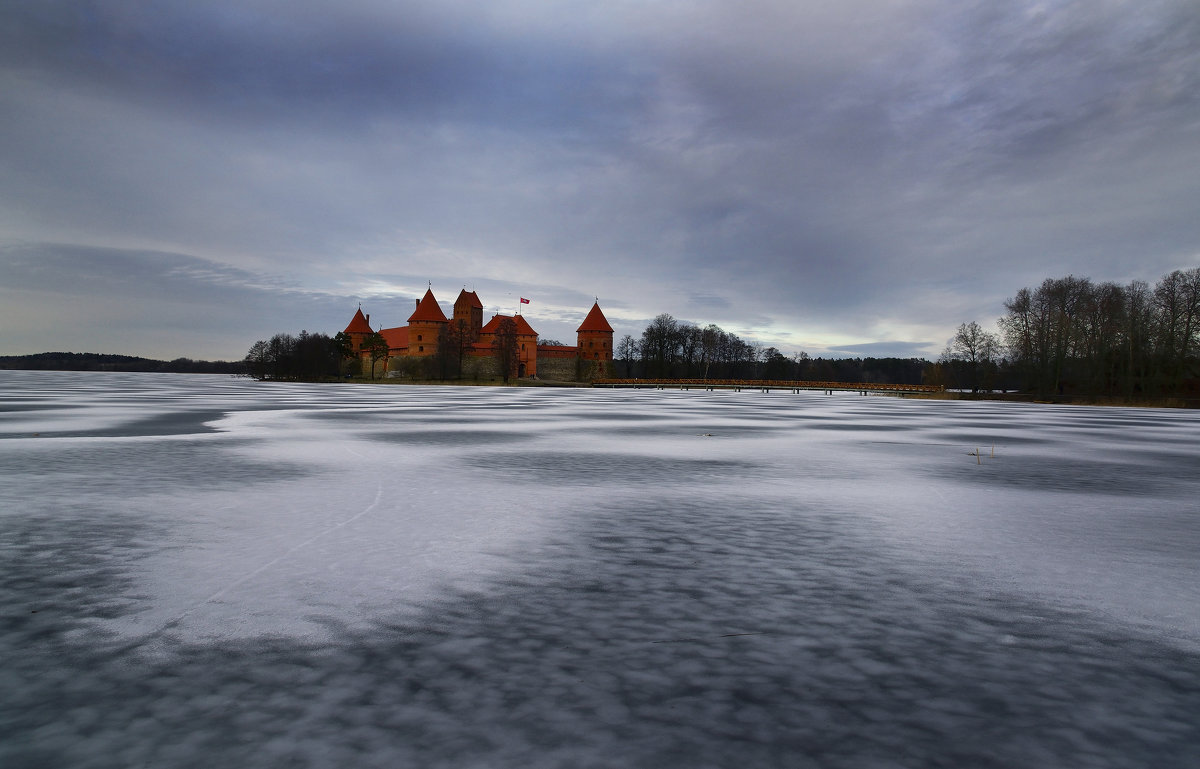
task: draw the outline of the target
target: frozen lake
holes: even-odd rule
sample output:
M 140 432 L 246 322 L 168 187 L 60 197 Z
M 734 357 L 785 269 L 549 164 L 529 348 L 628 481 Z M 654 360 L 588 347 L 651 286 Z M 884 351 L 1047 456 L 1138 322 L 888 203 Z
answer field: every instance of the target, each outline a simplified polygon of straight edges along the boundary
M 1072 407 L 811 394 L 272 384 L 215 376 L 0 371 L 0 767 L 23 767 L 1196 767 L 1200 752 L 1200 412 Z

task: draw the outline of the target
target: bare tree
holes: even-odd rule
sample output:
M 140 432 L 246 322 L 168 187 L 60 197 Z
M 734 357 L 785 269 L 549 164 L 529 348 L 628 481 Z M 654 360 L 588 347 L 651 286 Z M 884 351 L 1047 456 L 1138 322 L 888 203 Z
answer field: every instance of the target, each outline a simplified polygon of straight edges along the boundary
M 1200 328 L 1200 267 L 1185 271 L 1177 270 L 1163 277 L 1154 289 L 1154 300 L 1158 324 L 1158 342 L 1164 379 L 1171 389 L 1179 388 L 1187 372 L 1189 352 L 1196 343 L 1197 332 Z
M 721 344 L 721 338 L 725 332 L 714 324 L 710 324 L 701 331 L 701 363 L 702 377 L 707 379 L 711 365 L 719 356 Z
M 627 378 L 631 376 L 632 363 L 637 354 L 637 343 L 631 335 L 626 333 L 618 343 L 616 349 L 617 357 L 624 361 L 626 374 Z
M 511 318 L 505 317 L 500 320 L 493 339 L 493 352 L 504 383 L 508 383 L 512 375 L 517 371 L 519 350 L 516 324 Z
M 384 370 L 386 373 L 387 367 L 387 361 L 390 356 L 390 349 L 387 341 L 379 332 L 375 332 L 365 338 L 361 349 L 366 352 L 370 361 L 371 374 L 371 380 L 375 379 L 376 364 L 380 360 L 384 360 Z
M 270 373 L 270 365 L 271 359 L 269 343 L 263 339 L 254 343 L 244 359 L 249 375 L 260 380 L 266 379 Z
M 641 343 L 643 359 L 650 375 L 661 377 L 669 377 L 677 355 L 679 322 L 669 314 L 663 313 L 654 318 L 643 332 Z
M 955 335 L 942 355 L 945 362 L 959 361 L 964 364 L 972 392 L 976 392 L 990 380 L 990 375 L 999 355 L 1000 345 L 998 337 L 994 334 L 984 330 L 976 321 L 959 325 Z
M 332 339 L 333 347 L 338 359 L 338 367 L 340 372 L 348 375 L 356 357 L 353 350 L 353 340 L 351 336 L 343 331 L 336 333 Z
M 448 380 L 452 378 L 461 378 L 466 349 L 471 345 L 471 332 L 469 324 L 463 318 L 449 322 L 438 336 L 434 354 L 425 361 L 426 375 L 432 379 Z

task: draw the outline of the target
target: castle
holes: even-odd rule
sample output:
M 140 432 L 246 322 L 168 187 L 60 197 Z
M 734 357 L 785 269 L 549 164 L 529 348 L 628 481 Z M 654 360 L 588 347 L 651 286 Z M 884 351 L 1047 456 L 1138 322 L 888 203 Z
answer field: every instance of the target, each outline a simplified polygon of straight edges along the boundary
M 464 359 L 476 359 L 475 371 L 495 365 L 497 335 L 501 333 L 505 320 L 511 321 L 515 334 L 515 370 L 510 373 L 518 377 L 537 377 L 540 369 L 546 378 L 577 379 L 588 363 L 587 369 L 596 374 L 605 374 L 613 358 L 613 330 L 596 302 L 577 329 L 577 345 L 538 345 L 538 334 L 521 315 L 494 315 L 485 325 L 483 321 L 484 307 L 477 294 L 464 288 L 454 302 L 452 318 L 446 318 L 430 288 L 416 303 L 414 311 L 407 319 L 407 325 L 377 330 L 388 345 L 389 358 L 412 361 L 428 358 L 438 353 L 439 340 L 450 334 Z M 365 359 L 364 342 L 374 331 L 360 307 L 344 331 L 351 341 L 353 351 Z

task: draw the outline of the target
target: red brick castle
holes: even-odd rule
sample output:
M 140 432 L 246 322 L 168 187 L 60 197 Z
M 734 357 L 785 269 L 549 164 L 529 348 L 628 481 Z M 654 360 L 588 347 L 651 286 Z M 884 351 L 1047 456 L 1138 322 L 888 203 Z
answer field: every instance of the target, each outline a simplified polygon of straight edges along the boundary
M 582 369 L 581 363 L 592 363 L 589 369 L 598 374 L 605 373 L 613 357 L 613 330 L 596 302 L 577 329 L 577 345 L 538 345 L 536 332 L 522 315 L 494 315 L 487 323 L 483 323 L 484 308 L 476 292 L 463 289 L 454 303 L 452 319 L 445 316 L 430 288 L 417 303 L 405 326 L 378 329 L 378 333 L 386 340 L 391 358 L 412 360 L 429 357 L 437 353 L 439 340 L 444 334 L 455 334 L 466 356 L 482 361 L 494 359 L 497 336 L 504 320 L 511 320 L 515 329 L 517 360 L 515 375 L 519 377 L 536 377 L 540 369 L 553 378 L 575 378 Z M 369 317 L 359 308 L 344 331 L 351 339 L 354 351 L 361 354 L 364 340 L 375 332 L 370 326 Z

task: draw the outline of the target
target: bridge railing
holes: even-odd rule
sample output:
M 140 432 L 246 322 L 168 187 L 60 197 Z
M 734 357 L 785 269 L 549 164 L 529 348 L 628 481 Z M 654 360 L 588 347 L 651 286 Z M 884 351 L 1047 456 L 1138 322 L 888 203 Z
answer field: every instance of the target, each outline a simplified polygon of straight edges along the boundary
M 822 381 L 792 380 L 731 379 L 703 379 L 697 378 L 661 379 L 606 378 L 593 380 L 593 386 L 622 387 L 641 387 L 718 388 L 835 390 L 936 393 L 945 391 L 945 386 L 929 385 L 838 382 Z

